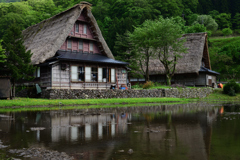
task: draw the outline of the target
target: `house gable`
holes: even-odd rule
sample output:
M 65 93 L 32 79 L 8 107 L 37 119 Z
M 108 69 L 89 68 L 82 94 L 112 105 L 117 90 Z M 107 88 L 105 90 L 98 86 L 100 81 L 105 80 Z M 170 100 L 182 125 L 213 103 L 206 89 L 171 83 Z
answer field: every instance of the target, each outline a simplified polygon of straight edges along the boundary
M 37 24 L 29 27 L 23 31 L 23 38 L 25 47 L 33 53 L 31 59 L 31 63 L 36 65 L 42 63 L 46 60 L 54 56 L 58 50 L 62 47 L 71 32 L 74 27 L 75 23 L 79 18 L 79 16 L 81 21 L 81 14 L 83 13 L 86 15 L 84 20 L 88 22 L 89 27 L 92 31 L 92 36 L 95 41 L 95 49 L 103 55 L 109 58 L 114 59 L 114 58 L 104 39 L 95 19 L 91 12 L 91 4 L 84 2 L 80 2 L 80 3 L 69 9 L 56 15 Z M 75 42 L 73 46 L 77 47 Z M 87 49 L 87 45 L 85 45 L 86 50 Z
M 210 58 L 209 55 L 208 46 L 207 35 L 206 35 L 204 48 L 203 52 L 204 66 L 206 68 L 210 69 L 211 70 Z
M 89 23 L 86 17 L 86 12 L 82 12 L 81 14 L 76 21 L 62 46 L 61 47 L 60 49 L 65 51 L 69 51 L 82 53 L 101 54 L 100 48 L 98 44 L 97 36 L 94 36 L 92 28 L 93 28 Z

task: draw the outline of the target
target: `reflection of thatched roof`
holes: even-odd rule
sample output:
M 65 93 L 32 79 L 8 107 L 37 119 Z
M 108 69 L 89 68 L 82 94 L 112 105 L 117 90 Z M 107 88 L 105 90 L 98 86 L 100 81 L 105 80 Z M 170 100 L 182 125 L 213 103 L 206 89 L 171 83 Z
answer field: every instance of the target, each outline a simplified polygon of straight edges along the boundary
M 186 41 L 184 45 L 188 48 L 186 54 L 181 54 L 183 58 L 178 59 L 176 67 L 176 74 L 189 73 L 198 73 L 200 69 L 202 60 L 203 57 L 205 60 L 205 67 L 209 69 L 211 69 L 210 61 L 209 57 L 207 41 L 207 33 L 193 33 L 191 34 L 187 34 L 183 35 L 183 38 L 186 38 Z M 160 62 L 158 59 L 151 59 L 149 69 L 150 75 L 162 74 L 166 73 L 164 67 Z
M 114 59 L 114 58 L 104 39 L 95 19 L 91 12 L 91 4 L 84 2 L 80 2 L 80 3 L 69 9 L 56 15 L 37 24 L 29 27 L 22 32 L 24 39 L 24 45 L 26 46 L 27 50 L 31 50 L 33 54 L 31 58 L 32 64 L 38 64 L 43 62 L 47 59 L 53 57 L 60 48 L 65 41 L 72 29 L 76 21 L 82 12 L 86 12 L 87 18 L 93 32 L 94 36 L 98 41 L 98 46 L 100 46 L 103 54 L 110 58 Z

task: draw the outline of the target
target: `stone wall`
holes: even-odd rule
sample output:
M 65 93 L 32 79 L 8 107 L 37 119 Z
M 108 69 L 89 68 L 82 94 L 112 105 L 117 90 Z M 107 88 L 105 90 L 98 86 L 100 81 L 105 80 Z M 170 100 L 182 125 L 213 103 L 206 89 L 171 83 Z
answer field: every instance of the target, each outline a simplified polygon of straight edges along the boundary
M 91 90 L 87 90 L 77 89 L 73 90 L 61 89 L 48 89 L 42 90 L 42 93 L 41 98 L 56 99 L 97 99 L 118 98 L 131 98 L 152 97 L 167 97 L 188 98 L 201 98 L 205 97 L 214 91 L 213 90 L 212 88 L 184 88 L 176 89 L 178 88 L 173 88 L 171 89 L 158 89 L 144 90 L 146 89 L 140 90 Z

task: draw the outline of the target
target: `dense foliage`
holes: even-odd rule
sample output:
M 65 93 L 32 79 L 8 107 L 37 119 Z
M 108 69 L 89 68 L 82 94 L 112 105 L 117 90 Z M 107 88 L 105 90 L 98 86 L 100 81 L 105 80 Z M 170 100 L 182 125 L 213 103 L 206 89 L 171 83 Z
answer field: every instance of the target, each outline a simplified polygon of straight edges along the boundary
M 132 68 L 132 75 L 137 76 L 134 71 L 139 69 L 133 57 L 136 57 L 136 53 L 130 51 L 131 47 L 126 33 L 134 31 L 134 27 L 142 24 L 146 20 L 153 20 L 158 19 L 160 15 L 164 18 L 169 17 L 176 17 L 184 19 L 181 25 L 182 28 L 185 33 L 200 32 L 204 32 L 206 31 L 214 36 L 221 36 L 231 34 L 231 30 L 235 34 L 240 34 L 240 0 L 158 0 L 86 0 L 93 4 L 92 11 L 97 21 L 105 39 L 108 45 L 116 58 L 120 60 L 127 61 L 131 64 L 130 68 Z M 0 40 L 3 36 L 11 23 L 15 23 L 19 25 L 17 26 L 22 30 L 71 7 L 80 2 L 80 0 L 4 0 L 0 0 L 0 25 Z M 211 63 L 213 70 L 219 69 L 214 66 L 219 64 Z M 221 54 L 218 51 L 210 54 Z M 220 50 L 221 50 L 223 46 L 219 46 Z M 224 65 L 227 63 L 222 63 L 220 64 Z M 214 62 L 219 60 L 213 60 Z
M 231 96 L 235 96 L 237 92 L 238 94 L 240 92 L 240 88 L 239 84 L 237 84 L 234 80 L 230 80 L 227 84 L 224 85 L 223 91 L 226 95 L 227 94 Z
M 240 45 L 239 47 L 240 41 L 240 37 L 236 37 L 232 38 L 231 37 L 229 38 L 224 38 L 210 39 L 211 44 L 209 48 L 211 63 L 211 65 L 213 69 L 214 70 L 222 74 L 220 76 L 221 80 L 233 79 L 237 79 L 236 80 L 240 78 Z
M 14 92 L 15 82 L 20 79 L 24 79 L 27 80 L 32 78 L 33 73 L 35 69 L 34 69 L 33 65 L 30 64 L 31 60 L 31 55 L 32 57 L 31 51 L 26 51 L 24 44 L 23 46 L 23 41 L 21 31 L 17 25 L 15 24 L 11 24 L 13 25 L 10 25 L 3 37 L 3 47 L 5 50 L 6 54 L 6 62 L 4 62 L 4 68 L 5 70 L 1 72 L 1 74 L 12 77 L 11 78 L 11 79 L 13 86 L 13 90 Z M 13 92 L 13 98 L 15 96 Z

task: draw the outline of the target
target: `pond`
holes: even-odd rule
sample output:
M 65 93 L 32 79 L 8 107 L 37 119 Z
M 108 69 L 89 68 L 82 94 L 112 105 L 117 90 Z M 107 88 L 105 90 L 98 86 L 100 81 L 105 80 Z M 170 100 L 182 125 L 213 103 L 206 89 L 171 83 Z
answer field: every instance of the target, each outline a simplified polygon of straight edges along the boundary
M 44 153 L 51 150 L 59 153 L 64 152 L 74 159 L 95 160 L 93 159 L 102 160 L 109 159 L 113 160 L 124 159 L 130 160 L 169 159 L 197 159 L 201 160 L 208 159 L 224 160 L 228 159 L 240 159 L 240 110 L 238 105 L 180 104 L 182 105 L 161 105 L 157 106 L 104 109 L 61 110 L 30 112 L 14 112 L 0 113 L 0 159 L 6 159 L 10 157 L 21 159 L 37 159 L 35 154 L 30 156 L 17 150 L 25 148 L 39 148 L 44 149 Z M 38 159 L 45 159 L 43 157 Z

